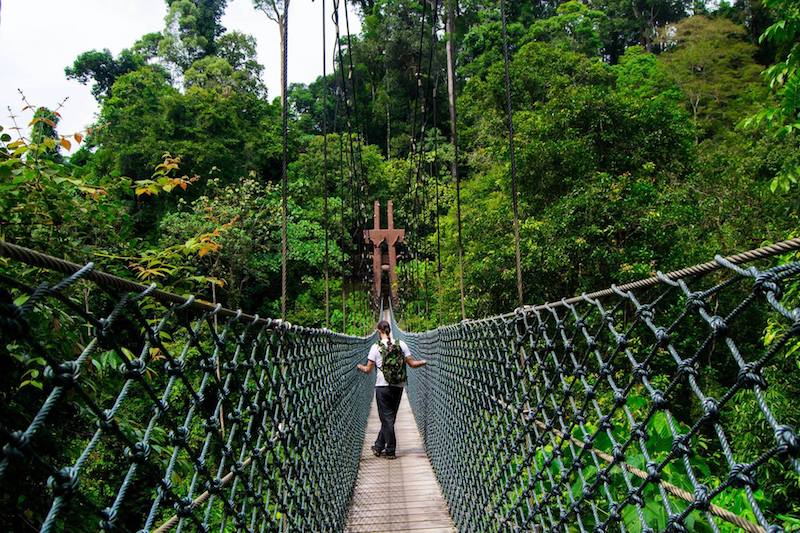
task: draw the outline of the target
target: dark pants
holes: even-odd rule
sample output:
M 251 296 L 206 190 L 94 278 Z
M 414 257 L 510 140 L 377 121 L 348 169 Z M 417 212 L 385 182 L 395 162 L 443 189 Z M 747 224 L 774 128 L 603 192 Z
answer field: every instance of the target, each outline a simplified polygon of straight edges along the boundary
M 375 442 L 374 446 L 379 450 L 385 451 L 386 454 L 394 454 L 396 447 L 396 440 L 394 426 L 403 391 L 403 387 L 387 386 L 375 387 L 376 400 L 378 412 L 381 423 L 381 429 Z

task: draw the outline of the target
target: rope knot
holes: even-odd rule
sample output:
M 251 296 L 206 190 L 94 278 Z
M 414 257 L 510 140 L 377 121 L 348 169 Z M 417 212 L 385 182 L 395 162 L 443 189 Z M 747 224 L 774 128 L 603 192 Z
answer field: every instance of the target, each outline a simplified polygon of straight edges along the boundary
M 215 361 L 213 356 L 209 355 L 210 356 L 204 357 L 200 360 L 199 365 L 200 369 L 208 373 L 215 372 L 216 366 Z
M 718 420 L 720 415 L 720 411 L 718 402 L 715 398 L 707 397 L 702 401 L 702 405 L 704 410 L 704 421 L 707 423 L 714 423 Z
M 192 499 L 186 496 L 180 498 L 175 502 L 174 507 L 178 516 L 182 518 L 186 518 L 191 516 L 193 508 L 193 503 Z
M 636 379 L 641 380 L 648 376 L 649 372 L 649 366 L 645 363 L 638 363 L 633 368 L 633 374 Z
M 3 454 L 10 459 L 20 459 L 24 458 L 24 454 L 23 450 L 27 447 L 29 440 L 28 436 L 22 431 L 17 430 L 9 433 L 9 441 L 3 448 Z
M 724 318 L 720 316 L 716 315 L 710 318 L 709 324 L 712 329 L 714 336 L 718 338 L 725 336 L 728 330 L 728 326 Z
M 690 439 L 689 435 L 682 434 L 675 437 L 671 449 L 672 453 L 677 457 L 688 457 L 692 455 L 692 451 L 690 447 Z
M 612 455 L 615 463 L 624 463 L 626 459 L 625 453 L 620 445 L 616 443 L 612 450 Z
M 126 361 L 123 365 L 124 367 L 121 371 L 126 379 L 137 379 L 141 378 L 144 374 L 146 370 L 146 365 L 144 361 L 140 359 L 135 359 L 130 361 Z
M 242 420 L 242 411 L 237 408 L 231 411 L 227 414 L 227 419 L 232 423 L 237 423 Z
M 766 296 L 772 293 L 775 298 L 778 299 L 782 296 L 782 291 L 780 285 L 778 284 L 779 278 L 772 272 L 766 271 L 768 272 L 762 272 L 756 276 L 754 284 L 754 292 Z
M 688 533 L 688 531 L 682 522 L 680 515 L 670 514 L 665 530 L 670 533 Z
M 97 423 L 98 428 L 104 431 L 112 431 L 117 428 L 117 424 L 110 409 L 106 409 L 102 411 L 102 416 L 98 418 Z
M 661 473 L 658 467 L 657 463 L 650 461 L 646 463 L 646 469 L 648 474 L 647 481 L 654 483 L 659 483 L 661 480 Z
M 220 480 L 215 478 L 215 479 L 208 480 L 205 484 L 205 487 L 208 492 L 213 495 L 218 495 L 221 493 L 222 485 Z
M 220 424 L 218 418 L 214 416 L 210 416 L 203 421 L 203 428 L 206 433 L 212 433 L 216 432 L 219 428 Z
M 695 490 L 693 494 L 694 501 L 693 503 L 693 507 L 701 511 L 706 511 L 710 508 L 711 500 L 708 487 L 704 485 L 699 485 Z
M 663 410 L 667 409 L 669 406 L 669 402 L 665 394 L 660 390 L 657 389 L 652 391 L 651 398 L 656 409 Z
M 48 366 L 45 370 L 45 377 L 52 380 L 56 386 L 60 386 L 66 388 L 72 387 L 77 381 L 80 374 L 78 364 L 74 361 L 69 361 L 57 365 L 56 367 Z
M 644 505 L 644 501 L 642 497 L 637 488 L 633 488 L 628 491 L 627 500 L 636 505 L 640 506 Z
M 741 367 L 737 375 L 737 384 L 745 388 L 755 388 L 756 386 L 764 390 L 767 386 L 765 379 L 761 373 L 760 369 L 755 363 L 748 363 Z
M 0 331 L 3 331 L 10 339 L 18 339 L 23 338 L 28 330 L 29 326 L 23 315 L 23 309 L 13 303 L 13 298 L 10 292 L 4 289 L 0 289 Z
M 669 345 L 671 338 L 670 334 L 664 327 L 659 327 L 655 332 L 656 342 L 657 346 L 661 348 L 665 348 Z
M 757 487 L 757 483 L 754 477 L 753 473 L 750 469 L 751 465 L 744 463 L 737 463 L 732 466 L 728 477 L 728 481 L 733 487 L 738 488 L 750 487 L 750 488 L 755 490 Z
M 645 427 L 640 423 L 636 423 L 631 428 L 631 435 L 634 440 L 647 440 L 647 432 Z
M 78 485 L 79 480 L 77 470 L 73 467 L 64 467 L 48 478 L 47 485 L 56 497 L 70 497 L 74 492 Z
M 126 447 L 124 451 L 127 460 L 131 463 L 140 465 L 145 463 L 149 457 L 151 449 L 149 444 L 140 441 L 134 444 L 133 447 Z
M 158 485 L 157 491 L 160 496 L 164 497 L 168 497 L 171 491 L 172 487 L 172 481 L 168 478 L 163 478 L 159 480 Z
M 778 454 L 785 455 L 795 458 L 800 454 L 800 442 L 793 428 L 785 425 L 781 425 L 775 431 L 775 436 L 778 446 Z
M 99 524 L 102 531 L 113 531 L 115 528 L 115 523 L 117 518 L 117 514 L 112 507 L 107 507 L 100 511 L 102 519 Z
M 687 310 L 692 310 L 707 309 L 707 304 L 701 292 L 691 292 L 687 297 L 686 306 Z
M 691 376 L 695 377 L 698 375 L 698 371 L 695 359 L 691 358 L 680 361 L 678 366 L 677 371 L 679 375 L 684 376 Z
M 167 374 L 172 377 L 178 377 L 184 374 L 185 366 L 186 366 L 185 361 L 173 359 L 168 359 L 164 364 L 164 369 Z
M 181 447 L 185 447 L 187 443 L 188 437 L 189 432 L 187 426 L 179 426 L 169 433 L 169 439 L 171 444 L 175 446 Z

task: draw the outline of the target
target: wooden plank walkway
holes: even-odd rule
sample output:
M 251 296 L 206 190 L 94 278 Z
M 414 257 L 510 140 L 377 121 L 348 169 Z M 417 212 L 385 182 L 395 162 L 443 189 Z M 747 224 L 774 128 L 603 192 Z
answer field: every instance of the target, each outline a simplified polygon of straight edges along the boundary
M 380 428 L 380 424 L 374 399 L 368 423 L 358 476 L 345 531 L 356 533 L 371 533 L 412 531 L 416 533 L 433 533 L 456 532 L 447 507 L 427 456 L 404 390 L 395 427 L 397 438 L 397 460 L 388 460 L 383 457 L 376 458 L 370 449 Z

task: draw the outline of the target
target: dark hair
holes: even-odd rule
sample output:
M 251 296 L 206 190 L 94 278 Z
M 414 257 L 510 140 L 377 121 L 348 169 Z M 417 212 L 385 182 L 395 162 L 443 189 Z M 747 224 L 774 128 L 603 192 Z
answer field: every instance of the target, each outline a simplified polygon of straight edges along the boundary
M 391 331 L 391 327 L 388 321 L 382 320 L 377 323 L 376 330 L 388 336 L 389 337 L 388 341 L 390 347 L 392 343 Z

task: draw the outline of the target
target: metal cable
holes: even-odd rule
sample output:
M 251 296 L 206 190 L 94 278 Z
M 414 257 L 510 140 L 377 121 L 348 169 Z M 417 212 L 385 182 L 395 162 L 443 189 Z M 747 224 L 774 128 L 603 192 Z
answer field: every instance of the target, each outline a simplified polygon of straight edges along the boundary
M 515 152 L 513 115 L 511 87 L 509 73 L 509 51 L 506 16 L 505 0 L 500 0 L 500 5 L 502 26 L 504 69 L 504 79 L 508 136 L 511 183 L 511 190 L 513 214 L 513 224 L 515 255 L 517 298 L 519 307 L 524 304 L 523 295 L 523 285 L 521 259 L 519 219 L 516 165 Z
M 325 289 L 324 287 L 325 323 L 326 327 L 330 328 L 330 297 L 329 274 L 329 192 L 328 165 L 328 142 L 327 119 L 327 98 L 328 94 L 326 36 L 326 19 L 325 0 L 321 1 L 322 15 L 322 36 L 323 78 L 322 101 L 323 115 L 322 119 L 323 149 L 323 182 L 324 196 L 323 209 L 324 231 L 325 246 L 324 247 L 324 267 Z
M 281 319 L 286 320 L 287 297 L 288 241 L 287 227 L 288 223 L 288 93 L 288 18 L 289 0 L 284 0 L 283 24 L 281 28 L 283 43 L 281 73 L 282 132 L 282 165 L 281 224 Z

